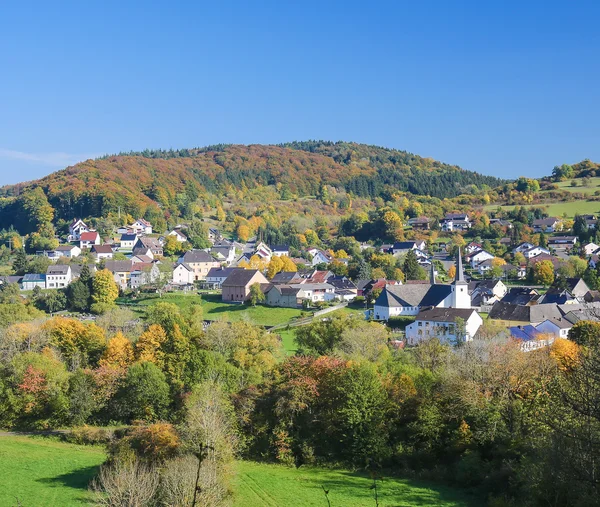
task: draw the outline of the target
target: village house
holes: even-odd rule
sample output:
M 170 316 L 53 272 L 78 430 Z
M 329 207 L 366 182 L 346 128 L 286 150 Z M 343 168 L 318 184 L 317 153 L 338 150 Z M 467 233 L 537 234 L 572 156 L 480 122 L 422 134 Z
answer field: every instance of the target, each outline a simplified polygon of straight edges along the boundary
M 80 240 L 81 234 L 85 232 L 89 232 L 90 230 L 83 220 L 75 218 L 69 226 L 69 233 L 67 241 L 70 242 L 79 242 Z
M 468 213 L 447 213 L 444 218 L 440 222 L 440 227 L 442 231 L 447 232 L 460 231 L 464 231 L 470 229 L 472 225 Z
M 577 243 L 578 239 L 576 236 L 556 236 L 548 238 L 548 245 L 556 249 L 568 249 L 573 247 Z
M 159 240 L 155 238 L 145 237 L 138 237 L 133 247 L 132 253 L 135 255 L 148 255 L 148 251 L 152 252 L 151 253 L 150 257 L 153 258 L 157 256 L 163 256 L 163 246 Z
M 214 246 L 210 249 L 210 253 L 215 259 L 229 267 L 235 260 L 236 252 L 235 248 L 233 244 L 218 246 Z
M 518 253 L 522 253 L 535 247 L 535 246 L 537 246 L 532 243 L 528 242 L 523 242 L 513 249 L 512 252 L 514 254 Z
M 73 276 L 72 270 L 70 265 L 53 265 L 48 267 L 46 274 L 46 288 L 51 289 L 55 289 L 67 287 L 71 283 Z
M 172 275 L 172 283 L 176 285 L 181 285 L 185 286 L 194 284 L 195 276 L 193 270 L 187 263 L 183 262 L 175 264 Z
M 407 225 L 411 227 L 415 230 L 429 230 L 430 228 L 430 219 L 427 217 L 423 216 L 421 217 L 415 218 L 411 218 L 407 221 Z
M 141 234 L 152 234 L 153 230 L 151 223 L 141 218 L 137 220 L 131 225 L 131 227 L 136 233 Z
M 129 284 L 130 288 L 136 289 L 153 283 L 160 279 L 160 269 L 156 263 L 135 263 L 132 267 Z
M 596 253 L 600 248 L 596 243 L 590 242 L 583 246 L 582 251 L 583 253 L 586 257 Z
M 531 259 L 539 256 L 543 254 L 548 255 L 550 255 L 550 251 L 546 248 L 539 246 L 534 246 L 522 252 L 521 252 L 524 256 L 527 259 Z
M 76 245 L 61 245 L 51 251 L 44 251 L 43 255 L 47 256 L 49 259 L 55 262 L 61 258 L 65 258 L 69 259 L 78 257 L 81 253 L 81 249 Z
M 94 245 L 91 250 L 91 254 L 95 259 L 97 263 L 103 260 L 109 260 L 113 258 L 114 254 L 111 245 L 105 244 L 107 245 Z
M 131 260 L 108 260 L 105 264 L 105 268 L 112 273 L 115 281 L 120 288 L 124 290 L 128 287 L 131 275 L 133 268 L 133 264 Z
M 227 302 L 244 302 L 250 298 L 250 287 L 256 283 L 268 285 L 268 281 L 264 275 L 258 270 L 237 269 L 232 272 L 222 284 L 222 301 Z
M 212 267 L 209 271 L 206 276 L 205 286 L 212 289 L 221 289 L 223 283 L 233 271 L 244 268 L 232 267 Z
M 434 308 L 420 311 L 416 317 L 414 322 L 406 326 L 405 333 L 408 345 L 415 345 L 422 341 L 427 340 L 432 338 L 436 338 L 442 342 L 454 344 L 467 341 L 471 341 L 483 323 L 481 316 L 473 309 L 447 308 Z
M 549 218 L 538 219 L 534 220 L 532 225 L 534 232 L 539 233 L 541 232 L 550 233 L 556 232 L 558 230 L 561 223 L 560 220 L 554 217 L 547 217 Z
M 481 281 L 473 281 L 469 282 L 468 287 L 469 293 L 471 297 L 471 302 L 474 307 L 479 307 L 483 305 L 491 305 L 500 300 L 507 294 L 508 289 L 504 283 L 500 280 L 485 280 Z
M 468 256 L 468 260 L 471 266 L 474 270 L 479 264 L 486 260 L 490 260 L 495 258 L 494 255 L 484 250 L 479 250 Z
M 316 266 L 320 264 L 330 264 L 333 260 L 333 256 L 323 250 L 316 248 L 311 248 L 308 252 L 312 257 L 310 263 L 312 267 Z
M 179 243 L 183 243 L 187 241 L 189 241 L 188 240 L 187 236 L 183 233 L 181 229 L 174 229 L 168 233 L 168 236 L 174 236 Z
M 414 250 L 416 252 L 423 253 L 426 248 L 426 243 L 422 239 L 417 241 L 395 242 L 388 251 L 390 254 L 397 256 L 406 255 L 410 250 Z
M 465 247 L 465 251 L 466 257 L 478 251 L 483 250 L 482 244 L 480 243 L 475 242 L 471 242 Z
M 287 272 L 281 271 L 283 272 L 276 273 L 270 281 L 271 284 L 278 285 L 284 285 L 296 283 L 301 283 L 305 280 L 296 272 Z
M 120 249 L 127 250 L 132 250 L 134 246 L 138 239 L 138 235 L 131 233 L 126 233 L 121 235 L 120 240 Z
M 79 239 L 80 244 L 79 246 L 81 250 L 90 248 L 94 245 L 98 245 L 102 242 L 99 233 L 96 231 L 89 231 L 87 232 L 82 232 L 80 236 L 80 241 Z
M 203 250 L 190 250 L 183 255 L 179 260 L 180 263 L 186 263 L 192 270 L 194 274 L 194 281 L 205 280 L 207 275 L 211 268 L 220 267 L 220 263 L 207 252 Z
M 212 243 L 214 243 L 218 241 L 222 238 L 222 236 L 219 230 L 215 228 L 209 228 L 208 231 L 208 240 Z
M 279 257 L 284 256 L 289 256 L 289 246 L 287 245 L 272 245 L 271 247 L 272 255 L 275 256 Z

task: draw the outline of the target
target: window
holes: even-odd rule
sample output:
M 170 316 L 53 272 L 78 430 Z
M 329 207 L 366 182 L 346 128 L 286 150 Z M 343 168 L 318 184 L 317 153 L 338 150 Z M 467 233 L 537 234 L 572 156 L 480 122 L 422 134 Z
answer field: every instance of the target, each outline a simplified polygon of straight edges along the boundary
M 422 327 L 422 322 L 419 321 L 418 323 L 418 327 Z

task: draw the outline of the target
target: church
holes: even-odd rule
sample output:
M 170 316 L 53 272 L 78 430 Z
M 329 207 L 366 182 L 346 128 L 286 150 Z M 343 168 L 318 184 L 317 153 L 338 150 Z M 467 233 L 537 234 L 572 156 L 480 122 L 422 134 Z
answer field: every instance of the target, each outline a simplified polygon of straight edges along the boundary
M 455 280 L 450 284 L 436 284 L 434 267 L 432 263 L 429 283 L 396 285 L 387 285 L 375 302 L 372 314 L 373 320 L 387 321 L 390 317 L 417 316 L 422 310 L 438 308 L 471 309 L 471 297 L 468 290 L 468 284 L 465 280 L 461 253 L 459 249 L 457 259 Z

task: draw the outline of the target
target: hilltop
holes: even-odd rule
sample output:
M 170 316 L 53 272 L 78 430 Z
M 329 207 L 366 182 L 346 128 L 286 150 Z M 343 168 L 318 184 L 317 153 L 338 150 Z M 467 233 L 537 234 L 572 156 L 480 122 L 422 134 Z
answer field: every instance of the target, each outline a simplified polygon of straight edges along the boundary
M 55 212 L 55 219 L 68 220 L 77 215 L 101 217 L 118 210 L 134 215 L 163 214 L 174 208 L 179 193 L 184 192 L 198 196 L 210 194 L 219 196 L 239 190 L 273 187 L 284 199 L 290 195 L 301 197 L 316 195 L 328 186 L 351 195 L 371 199 L 382 197 L 387 200 L 392 193 L 403 192 L 440 198 L 451 198 L 483 188 L 499 186 L 502 180 L 402 151 L 361 144 L 341 142 L 308 141 L 275 145 L 222 145 L 180 150 L 150 150 L 105 156 L 95 160 L 88 160 L 34 181 L 0 188 L 0 196 L 4 197 L 0 214 L 0 227 L 7 227 L 23 212 L 16 197 L 37 187 L 42 188 Z

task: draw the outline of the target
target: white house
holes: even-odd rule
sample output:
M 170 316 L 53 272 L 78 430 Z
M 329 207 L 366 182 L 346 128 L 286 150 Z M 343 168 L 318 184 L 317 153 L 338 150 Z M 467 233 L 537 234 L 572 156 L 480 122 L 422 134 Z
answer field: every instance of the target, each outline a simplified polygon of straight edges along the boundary
M 78 257 L 81 253 L 81 248 L 75 245 L 60 245 L 54 250 L 58 255 L 59 257 L 72 258 Z
M 180 285 L 189 285 L 193 284 L 195 279 L 194 270 L 186 263 L 179 263 L 174 266 L 173 273 L 173 284 Z
M 137 235 L 135 234 L 122 234 L 120 238 L 120 248 L 126 250 L 131 250 L 136 243 L 138 239 Z
M 470 229 L 472 224 L 469 217 L 468 213 L 447 213 L 440 223 L 440 226 L 443 231 L 450 232 L 458 230 L 466 230 Z
M 242 269 L 244 268 L 230 267 L 212 267 L 206 275 L 206 286 L 216 289 L 221 289 L 222 284 L 232 272 L 238 269 Z
M 600 246 L 599 246 L 592 242 L 587 244 L 583 247 L 583 251 L 586 256 L 589 256 L 595 253 L 600 247 Z
M 168 236 L 173 236 L 176 238 L 177 242 L 182 243 L 186 242 L 188 239 L 186 235 L 179 229 L 174 229 L 168 233 Z
M 281 257 L 282 256 L 289 256 L 289 246 L 285 245 L 272 245 L 271 247 L 272 255 L 275 256 Z
M 573 324 L 564 318 L 560 318 L 558 319 L 547 319 L 535 326 L 537 330 L 544 334 L 549 335 L 553 335 L 557 337 L 567 339 L 570 330 L 573 326 Z
M 560 220 L 554 217 L 549 217 L 547 218 L 534 220 L 532 225 L 534 232 L 545 232 L 550 233 L 554 232 L 559 229 L 561 224 Z
M 556 249 L 564 249 L 571 248 L 577 243 L 578 239 L 576 236 L 557 236 L 549 238 L 548 242 L 549 246 L 551 246 Z
M 89 232 L 90 230 L 83 220 L 75 218 L 69 226 L 69 231 L 68 242 L 76 242 L 80 241 L 80 237 L 83 232 Z
M 111 245 L 94 245 L 91 250 L 92 255 L 98 263 L 102 260 L 108 260 L 113 258 L 113 251 Z
M 519 245 L 512 250 L 512 254 L 518 253 L 522 253 L 536 246 L 532 243 L 528 242 L 524 242 Z
M 333 261 L 333 257 L 328 253 L 320 249 L 313 248 L 307 251 L 312 257 L 311 262 L 311 266 L 316 266 L 322 263 L 328 264 Z
M 484 261 L 494 259 L 494 255 L 484 250 L 480 250 L 470 255 L 469 260 L 470 258 L 470 264 L 473 269 L 477 267 L 477 266 Z
M 538 256 L 542 254 L 550 255 L 550 251 L 546 248 L 538 246 L 535 246 L 531 248 L 522 252 L 524 256 L 526 259 L 530 259 Z
M 409 345 L 414 345 L 424 340 L 436 338 L 443 342 L 455 344 L 466 341 L 471 341 L 483 323 L 483 321 L 475 309 L 443 308 L 434 308 L 419 312 L 414 322 L 408 325 L 405 330 L 406 340 Z
M 87 232 L 82 232 L 80 236 L 80 244 L 79 246 L 82 251 L 85 248 L 90 248 L 94 245 L 98 245 L 102 242 L 99 233 L 96 231 L 89 231 Z
M 140 218 L 140 219 L 136 220 L 131 226 L 132 229 L 138 233 L 145 234 L 152 234 L 153 230 L 152 226 L 149 222 L 145 220 Z
M 46 274 L 46 288 L 51 289 L 63 288 L 69 285 L 72 280 L 72 276 L 73 276 L 71 268 L 69 265 L 55 265 L 48 267 Z

